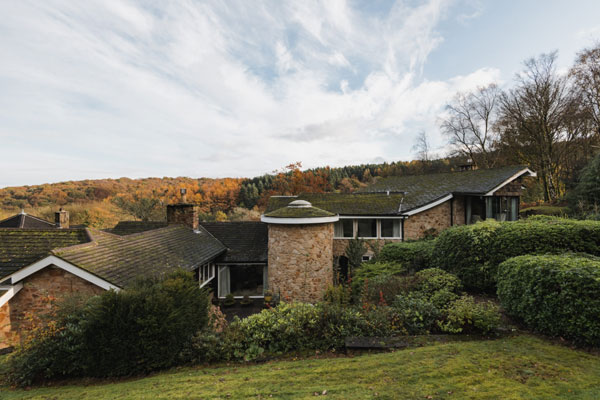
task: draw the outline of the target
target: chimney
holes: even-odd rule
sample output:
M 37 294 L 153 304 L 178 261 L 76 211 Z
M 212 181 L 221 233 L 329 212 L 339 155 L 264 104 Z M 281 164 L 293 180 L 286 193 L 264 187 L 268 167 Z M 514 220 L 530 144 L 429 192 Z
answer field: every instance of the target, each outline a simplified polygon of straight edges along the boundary
M 167 205 L 167 222 L 169 225 L 176 224 L 186 225 L 194 230 L 197 230 L 199 226 L 199 207 L 196 205 L 186 203 L 186 189 L 180 189 L 181 197 L 181 203 Z
M 65 229 L 69 228 L 69 212 L 60 208 L 58 212 L 55 213 L 55 223 L 56 227 L 61 229 Z

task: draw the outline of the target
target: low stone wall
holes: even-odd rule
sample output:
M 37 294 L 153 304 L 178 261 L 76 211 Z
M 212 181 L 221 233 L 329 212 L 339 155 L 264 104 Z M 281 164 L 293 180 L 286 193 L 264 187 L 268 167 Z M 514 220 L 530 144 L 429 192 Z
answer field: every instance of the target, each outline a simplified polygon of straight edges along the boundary
M 309 302 L 317 302 L 321 300 L 328 286 L 333 283 L 333 223 L 326 224 L 290 225 L 269 224 L 269 236 L 268 271 L 269 289 L 281 295 L 282 300 Z
M 26 278 L 23 283 L 23 287 L 0 311 L 0 348 L 10 347 L 18 343 L 35 324 L 40 323 L 42 316 L 52 311 L 53 304 L 65 296 L 73 294 L 79 294 L 85 296 L 90 296 L 102 293 L 103 289 L 60 268 L 50 266 Z

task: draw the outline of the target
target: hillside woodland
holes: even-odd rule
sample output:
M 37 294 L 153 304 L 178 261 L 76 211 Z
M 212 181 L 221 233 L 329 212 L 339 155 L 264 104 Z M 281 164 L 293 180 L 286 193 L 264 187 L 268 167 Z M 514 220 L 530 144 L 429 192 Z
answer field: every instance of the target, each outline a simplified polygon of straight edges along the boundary
M 457 93 L 447 106 L 438 126 L 447 137 L 449 154 L 435 160 L 425 131 L 420 133 L 413 148 L 419 160 L 376 164 L 365 164 L 335 168 L 325 167 L 303 170 L 299 161 L 272 173 L 252 178 L 195 179 L 186 177 L 131 179 L 127 178 L 75 181 L 0 189 L 0 219 L 22 210 L 49 220 L 59 206 L 71 212 L 72 223 L 101 228 L 114 226 L 117 221 L 126 219 L 161 220 L 165 218 L 164 204 L 179 201 L 179 189 L 186 188 L 188 201 L 200 204 L 204 220 L 256 220 L 271 195 L 291 195 L 303 192 L 351 192 L 367 185 L 379 177 L 452 171 L 469 161 L 479 168 L 489 168 L 513 164 L 526 165 L 538 173 L 537 180 L 528 185 L 523 201 L 527 203 L 570 204 L 572 212 L 583 214 L 597 213 L 598 206 L 595 195 L 589 196 L 575 190 L 585 167 L 600 149 L 600 43 L 580 51 L 568 73 L 558 73 L 556 66 L 557 52 L 545 54 L 524 61 L 522 71 L 516 74 L 511 85 L 504 90 L 494 83 L 470 92 Z M 593 172 L 597 170 L 597 163 L 587 168 L 587 183 L 594 185 Z

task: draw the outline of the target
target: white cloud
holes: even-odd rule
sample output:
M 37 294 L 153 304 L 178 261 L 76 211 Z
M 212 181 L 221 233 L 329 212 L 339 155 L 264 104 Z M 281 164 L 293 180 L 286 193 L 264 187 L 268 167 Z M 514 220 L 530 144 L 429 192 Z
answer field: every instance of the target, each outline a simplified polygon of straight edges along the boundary
M 368 15 L 343 1 L 305 2 L 195 2 L 191 0 L 169 3 L 88 1 L 84 2 L 50 1 L 42 3 L 12 2 L 2 5 L 4 18 L 0 19 L 0 53 L 6 55 L 0 65 L 0 139 L 5 149 L 0 164 L 0 186 L 86 178 L 133 176 L 252 176 L 271 171 L 293 161 L 302 161 L 306 167 L 411 158 L 412 139 L 420 129 L 428 130 L 437 146 L 442 146 L 435 119 L 454 92 L 481 85 L 498 78 L 497 70 L 484 69 L 443 82 L 424 81 L 420 74 L 427 57 L 444 40 L 435 30 L 449 8 L 447 2 L 432 0 L 412 8 L 398 1 L 386 15 Z

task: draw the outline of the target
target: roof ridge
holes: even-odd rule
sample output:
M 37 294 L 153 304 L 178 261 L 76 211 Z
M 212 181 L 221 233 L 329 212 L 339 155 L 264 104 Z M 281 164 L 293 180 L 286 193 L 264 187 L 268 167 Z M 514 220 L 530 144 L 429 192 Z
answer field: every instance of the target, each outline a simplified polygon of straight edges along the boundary
M 88 228 L 84 228 L 84 231 L 89 241 L 82 243 L 74 245 L 52 249 L 50 252 L 51 254 L 56 255 L 59 253 L 67 252 L 87 247 L 94 247 L 98 245 L 97 241 L 95 239 Z

